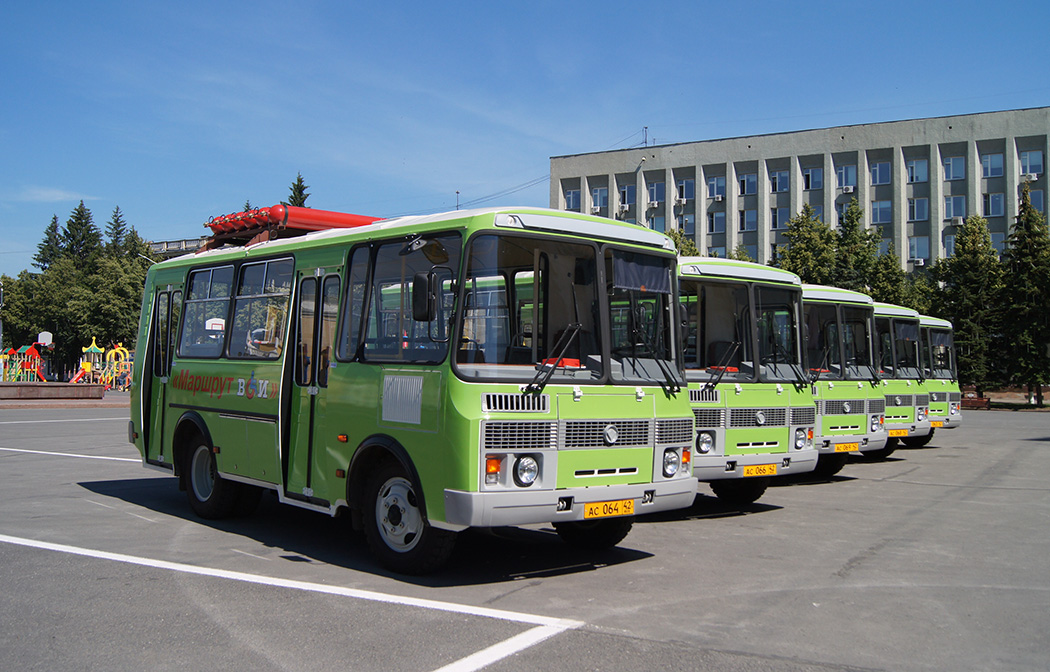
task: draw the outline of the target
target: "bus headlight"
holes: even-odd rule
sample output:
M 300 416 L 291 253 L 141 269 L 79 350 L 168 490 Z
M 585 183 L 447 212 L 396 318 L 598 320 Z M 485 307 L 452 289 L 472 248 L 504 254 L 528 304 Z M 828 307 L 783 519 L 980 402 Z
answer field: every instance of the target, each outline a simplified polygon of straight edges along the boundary
M 663 475 L 668 478 L 670 478 L 677 474 L 680 464 L 680 457 L 676 449 L 671 448 L 665 449 L 663 457 Z
M 916 410 L 916 419 L 919 423 L 926 419 L 926 407 L 918 407 Z
M 880 417 L 877 415 L 872 415 L 870 421 L 870 431 L 874 433 L 879 431 L 881 424 Z
M 515 463 L 514 476 L 516 484 L 523 487 L 527 487 L 533 484 L 536 480 L 539 474 L 539 468 L 537 460 L 534 457 L 526 455 L 518 458 Z
M 957 403 L 954 403 L 950 404 L 950 412 L 953 416 L 959 412 L 959 404 Z
M 695 442 L 697 453 L 704 455 L 708 454 L 714 449 L 715 441 L 713 434 L 709 432 L 699 432 Z
M 804 428 L 800 428 L 795 430 L 795 435 L 794 444 L 795 448 L 800 450 L 806 447 L 807 432 Z

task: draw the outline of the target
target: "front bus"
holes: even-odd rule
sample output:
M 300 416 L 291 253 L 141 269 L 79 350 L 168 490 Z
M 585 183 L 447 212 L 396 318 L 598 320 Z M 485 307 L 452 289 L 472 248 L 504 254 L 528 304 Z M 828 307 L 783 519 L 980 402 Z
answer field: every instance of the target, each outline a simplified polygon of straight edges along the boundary
M 680 296 L 685 324 L 683 352 L 696 426 L 694 472 L 700 482 L 708 482 L 718 498 L 735 505 L 750 504 L 762 496 L 774 476 L 811 472 L 818 461 L 814 443 L 815 409 L 804 367 L 801 337 L 802 292 L 800 279 L 792 273 L 752 263 L 707 257 L 684 257 L 679 260 Z
M 332 515 L 346 510 L 382 564 L 404 574 L 432 571 L 448 560 L 457 532 L 470 527 L 552 523 L 563 540 L 592 549 L 615 545 L 629 532 L 634 515 L 690 506 L 696 494 L 690 459 L 693 422 L 678 358 L 674 245 L 663 235 L 611 220 L 538 209 L 466 211 L 351 225 L 341 213 L 275 206 L 262 213 L 217 218 L 236 234 L 253 216 L 270 227 L 257 241 L 315 221 L 356 229 L 326 231 L 209 251 L 156 264 L 148 275 L 138 342 L 150 345 L 136 361 L 131 436 L 147 465 L 177 475 L 196 513 L 210 519 L 248 512 L 262 490 L 274 490 L 281 502 Z
M 819 457 L 816 470 L 821 477 L 829 477 L 841 471 L 850 453 L 883 449 L 887 439 L 884 421 L 885 399 L 876 369 L 873 306 L 871 297 L 862 293 L 829 286 L 806 284 L 803 288 L 807 358 L 814 381 L 812 388 L 817 410 L 819 439 L 817 443 Z
M 897 305 L 875 302 L 874 307 L 877 339 L 879 344 L 881 385 L 885 400 L 885 426 L 887 430 L 887 440 L 885 448 L 861 451 L 861 455 L 870 460 L 884 459 L 894 452 L 899 440 L 927 436 L 931 428 L 928 415 L 929 397 L 924 384 L 925 378 L 922 371 L 919 320 L 919 314 L 915 310 Z

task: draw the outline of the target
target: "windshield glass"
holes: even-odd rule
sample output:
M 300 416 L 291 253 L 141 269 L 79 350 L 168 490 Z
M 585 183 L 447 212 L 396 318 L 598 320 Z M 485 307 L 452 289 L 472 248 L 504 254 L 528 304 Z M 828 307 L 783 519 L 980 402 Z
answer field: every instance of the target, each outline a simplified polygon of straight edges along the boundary
M 893 320 L 892 329 L 892 359 L 894 366 L 893 377 L 903 379 L 919 379 L 919 329 L 918 322 L 914 321 Z
M 872 380 L 875 376 L 875 370 L 873 353 L 872 326 L 873 313 L 871 309 L 843 306 L 843 333 L 845 360 L 844 377 L 849 380 Z
M 663 382 L 673 387 L 683 383 L 675 360 L 672 287 L 673 259 L 617 249 L 607 249 L 605 253 L 606 284 L 611 326 L 610 349 L 610 372 L 614 382 L 639 383 Z
M 816 377 L 827 380 L 840 379 L 842 374 L 837 309 L 835 305 L 815 303 L 806 303 L 804 308 L 807 357 L 809 371 Z
M 790 382 L 803 384 L 807 382 L 802 367 L 802 354 L 800 345 L 798 316 L 801 303 L 801 291 L 760 285 L 755 287 L 758 334 L 759 372 L 760 379 L 767 382 Z
M 753 357 L 754 348 L 751 335 L 750 293 L 746 284 L 683 278 L 680 282 L 681 302 L 685 309 L 687 329 L 683 335 L 685 367 L 690 380 L 710 382 L 721 376 L 720 380 L 736 382 L 753 380 L 755 375 Z
M 952 333 L 950 330 L 930 328 L 927 333 L 929 344 L 923 351 L 929 355 L 925 364 L 928 372 L 932 369 L 932 378 L 953 380 L 955 376 L 955 357 Z
M 463 310 L 455 343 L 455 361 L 460 372 L 469 377 L 529 382 L 536 376 L 538 366 L 545 362 L 555 367 L 550 382 L 576 382 L 601 379 L 602 374 L 598 281 L 596 250 L 593 245 L 506 235 L 485 234 L 475 237 L 470 244 L 463 290 Z

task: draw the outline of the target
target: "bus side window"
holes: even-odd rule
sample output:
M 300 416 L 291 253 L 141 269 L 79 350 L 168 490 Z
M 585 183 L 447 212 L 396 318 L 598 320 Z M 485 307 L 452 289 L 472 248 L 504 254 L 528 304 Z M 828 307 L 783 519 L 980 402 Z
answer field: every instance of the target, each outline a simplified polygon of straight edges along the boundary
M 190 274 L 187 284 L 187 297 L 185 303 L 185 319 L 179 344 L 178 354 L 183 357 L 215 358 L 221 355 L 226 333 L 226 324 L 233 273 L 232 265 L 195 271 Z
M 292 280 L 293 262 L 290 258 L 243 265 L 234 306 L 232 338 L 229 347 L 229 357 L 236 358 L 278 359 L 281 355 L 286 328 Z

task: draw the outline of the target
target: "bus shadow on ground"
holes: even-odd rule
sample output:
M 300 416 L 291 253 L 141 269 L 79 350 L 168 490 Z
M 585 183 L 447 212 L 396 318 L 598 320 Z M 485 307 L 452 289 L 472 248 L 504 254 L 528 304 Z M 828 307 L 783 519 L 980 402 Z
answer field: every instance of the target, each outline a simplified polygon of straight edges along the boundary
M 795 474 L 787 476 L 778 477 L 773 480 L 770 487 L 784 487 L 800 485 L 830 485 L 857 480 L 857 477 L 853 476 L 844 475 L 840 473 L 830 476 L 821 476 L 811 472 L 809 473 Z
M 435 587 L 489 584 L 586 572 L 649 558 L 654 554 L 631 547 L 631 534 L 617 547 L 600 551 L 578 550 L 562 542 L 552 527 L 469 529 L 460 534 L 453 554 L 447 565 L 433 575 L 418 577 L 395 574 L 382 567 L 370 553 L 364 535 L 351 529 L 348 517 L 333 517 L 278 503 L 275 493 L 265 493 L 256 512 L 248 516 L 218 520 L 202 520 L 191 511 L 184 492 L 179 491 L 177 480 L 167 477 L 81 482 L 79 486 L 100 496 L 113 498 L 144 509 L 252 540 L 279 553 L 278 557 L 289 562 L 320 563 L 393 578 L 417 585 Z
M 783 507 L 759 501 L 751 504 L 738 505 L 727 503 L 712 495 L 700 493 L 696 497 L 692 505 L 687 508 L 667 511 L 639 516 L 636 520 L 636 524 L 661 523 L 694 520 L 704 520 L 739 517 L 778 510 Z

